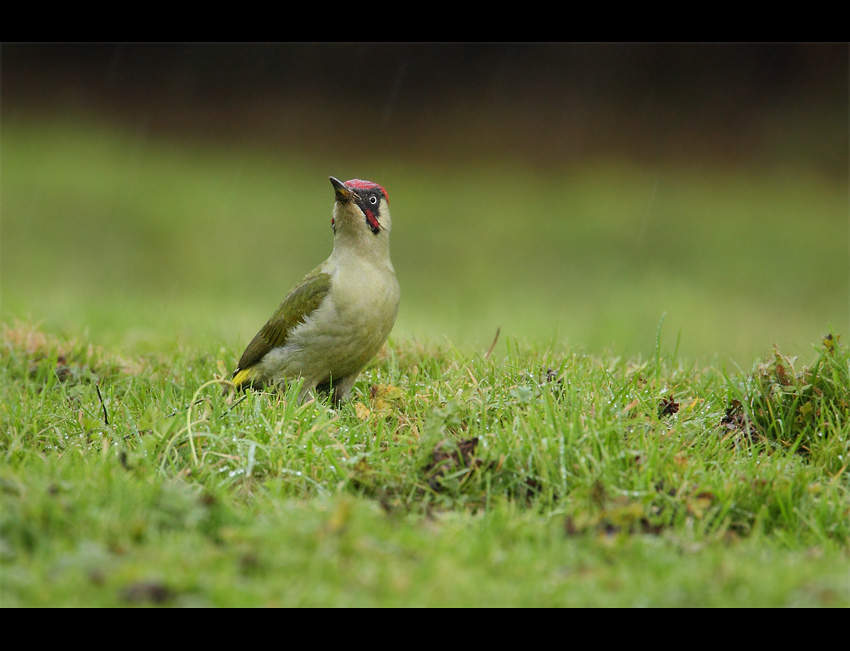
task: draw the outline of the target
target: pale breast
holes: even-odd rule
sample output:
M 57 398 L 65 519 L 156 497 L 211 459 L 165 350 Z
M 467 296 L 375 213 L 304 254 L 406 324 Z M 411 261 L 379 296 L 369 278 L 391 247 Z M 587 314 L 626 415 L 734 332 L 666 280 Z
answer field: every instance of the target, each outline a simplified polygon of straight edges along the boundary
M 290 377 L 303 376 L 309 384 L 324 383 L 330 377 L 341 378 L 360 371 L 377 352 L 386 340 L 394 324 L 399 302 L 399 287 L 391 268 L 377 268 L 373 265 L 363 264 L 347 268 L 347 274 L 334 274 L 333 281 L 334 286 L 328 298 L 314 314 L 292 332 L 284 347 L 271 352 L 262 362 L 267 373 Z

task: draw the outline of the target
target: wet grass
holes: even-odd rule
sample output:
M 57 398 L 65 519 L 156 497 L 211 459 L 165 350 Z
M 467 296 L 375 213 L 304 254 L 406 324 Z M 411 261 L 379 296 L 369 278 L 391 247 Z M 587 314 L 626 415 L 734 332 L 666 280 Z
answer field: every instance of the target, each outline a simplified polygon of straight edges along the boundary
M 3 332 L 0 557 L 4 606 L 100 605 L 335 606 L 850 606 L 850 472 L 850 410 L 833 396 L 848 394 L 846 346 L 819 347 L 815 368 L 834 367 L 835 394 L 813 392 L 796 412 L 813 420 L 804 446 L 777 426 L 777 415 L 761 408 L 760 366 L 740 376 L 683 366 L 663 352 L 651 363 L 500 344 L 507 354 L 498 358 L 395 342 L 368 368 L 349 403 L 336 410 L 324 401 L 296 405 L 297 386 L 285 394 L 250 393 L 243 401 L 224 395 L 213 381 L 225 364 L 202 351 L 131 357 L 21 326 Z
M 133 605 L 835 606 L 850 606 L 848 352 L 840 337 L 848 312 L 846 186 L 793 162 L 761 170 L 692 166 L 665 169 L 624 161 L 590 161 L 542 170 L 518 164 L 402 166 L 379 155 L 365 163 L 294 152 L 162 139 L 124 126 L 30 121 L 5 115 L 3 124 L 2 355 L 0 386 L 0 598 L 3 606 Z M 389 344 L 359 380 L 351 401 L 338 410 L 321 401 L 297 406 L 288 394 L 249 394 L 243 402 L 223 395 L 215 379 L 227 376 L 243 347 L 289 286 L 329 252 L 330 175 L 371 177 L 387 186 L 394 215 L 393 256 L 404 294 L 400 316 Z

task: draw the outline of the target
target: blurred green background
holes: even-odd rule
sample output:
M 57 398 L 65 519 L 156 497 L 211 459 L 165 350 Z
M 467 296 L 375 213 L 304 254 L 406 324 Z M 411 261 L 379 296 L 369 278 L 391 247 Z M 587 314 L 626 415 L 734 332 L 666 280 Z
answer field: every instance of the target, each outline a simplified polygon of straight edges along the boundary
M 393 339 L 449 342 L 461 348 L 486 350 L 499 327 L 503 344 L 511 339 L 626 355 L 652 356 L 660 320 L 665 347 L 688 359 L 749 364 L 777 344 L 787 353 L 804 355 L 831 328 L 845 334 L 850 324 L 848 161 L 848 47 L 844 44 L 701 45 L 603 44 L 3 44 L 2 50 L 0 311 L 6 324 L 21 318 L 132 350 L 169 350 L 173 345 L 239 353 L 295 281 L 330 253 L 333 192 L 326 177 L 373 179 L 386 187 L 394 219 L 393 258 L 404 296 Z

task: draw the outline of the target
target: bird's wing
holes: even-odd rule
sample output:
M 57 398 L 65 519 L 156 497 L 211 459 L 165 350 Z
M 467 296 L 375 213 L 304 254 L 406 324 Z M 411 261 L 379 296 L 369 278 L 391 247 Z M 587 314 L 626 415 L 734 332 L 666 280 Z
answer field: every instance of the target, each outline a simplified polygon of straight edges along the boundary
M 304 278 L 291 290 L 274 314 L 248 345 L 241 358 L 234 376 L 241 371 L 254 365 L 273 349 L 284 345 L 288 336 L 296 326 L 305 321 L 320 305 L 329 292 L 331 285 L 331 276 L 319 267 Z

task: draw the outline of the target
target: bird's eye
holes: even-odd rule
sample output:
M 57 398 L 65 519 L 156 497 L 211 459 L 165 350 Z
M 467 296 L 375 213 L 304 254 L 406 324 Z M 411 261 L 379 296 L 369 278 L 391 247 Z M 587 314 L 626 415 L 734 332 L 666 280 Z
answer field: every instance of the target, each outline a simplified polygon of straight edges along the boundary
M 373 195 L 370 195 L 368 199 L 369 203 L 374 206 L 375 205 L 377 205 L 379 200 L 378 200 L 377 196 Z

